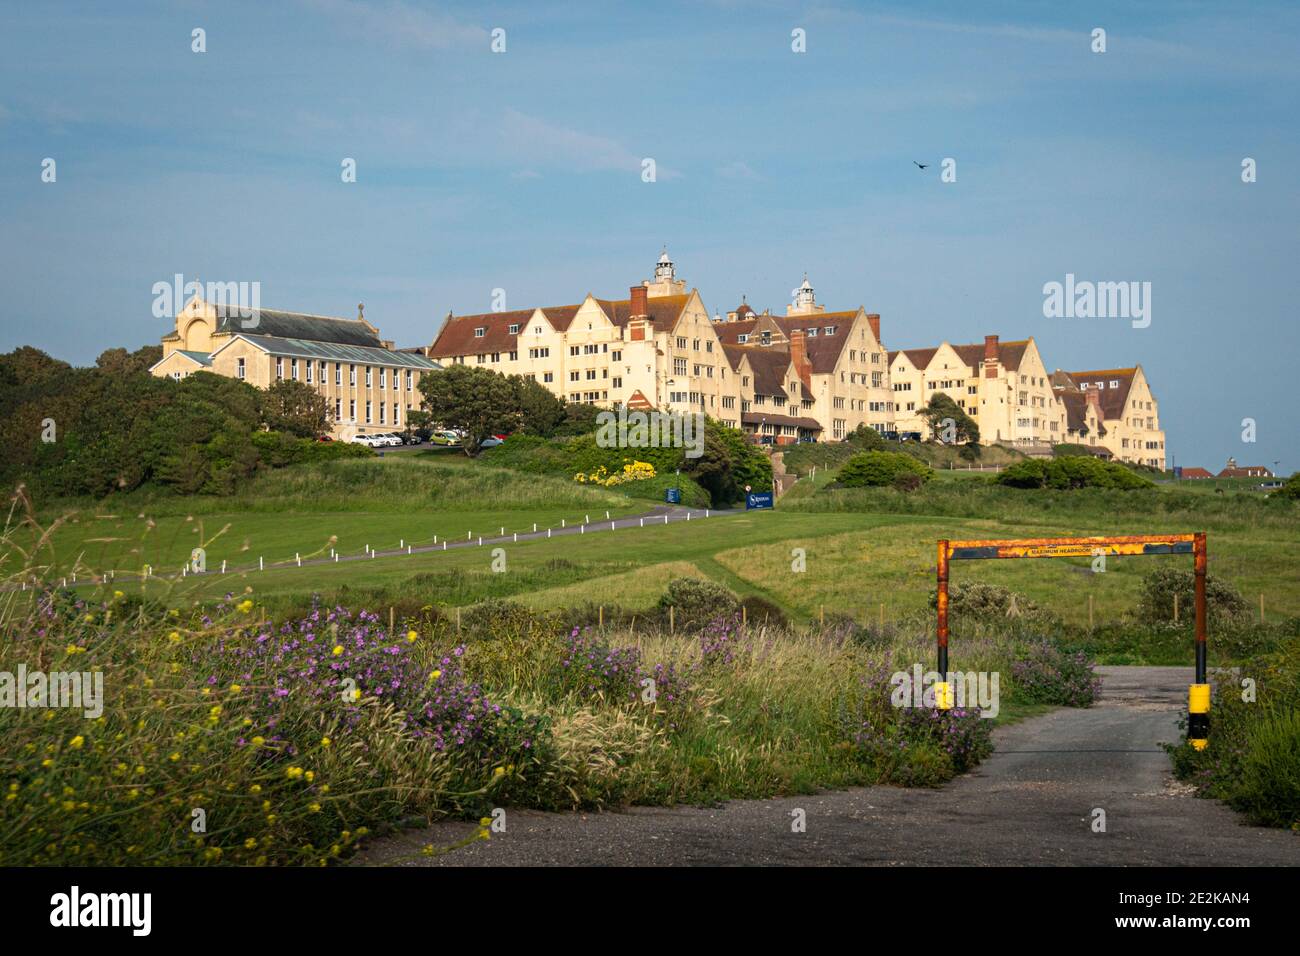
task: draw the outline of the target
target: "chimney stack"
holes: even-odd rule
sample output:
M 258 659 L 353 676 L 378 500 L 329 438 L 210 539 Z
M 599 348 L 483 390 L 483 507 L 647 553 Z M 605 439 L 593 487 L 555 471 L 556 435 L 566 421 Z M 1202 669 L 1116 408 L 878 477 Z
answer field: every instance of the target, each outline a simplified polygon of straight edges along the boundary
M 789 343 L 790 356 L 796 372 L 803 384 L 810 390 L 811 386 L 811 365 L 807 356 L 806 331 L 802 329 L 795 329 L 790 332 Z
M 868 314 L 866 317 L 873 334 L 878 344 L 882 344 L 880 332 L 880 323 L 881 319 L 879 314 Z
M 643 285 L 630 286 L 630 302 L 629 315 L 632 317 L 639 317 L 648 315 L 647 294 L 647 288 Z
M 999 337 L 995 335 L 986 335 L 984 353 L 985 378 L 996 378 L 999 361 Z
M 1099 421 L 1104 420 L 1100 399 L 1100 393 L 1097 389 L 1089 388 L 1084 390 L 1087 403 L 1095 408 L 1096 416 Z

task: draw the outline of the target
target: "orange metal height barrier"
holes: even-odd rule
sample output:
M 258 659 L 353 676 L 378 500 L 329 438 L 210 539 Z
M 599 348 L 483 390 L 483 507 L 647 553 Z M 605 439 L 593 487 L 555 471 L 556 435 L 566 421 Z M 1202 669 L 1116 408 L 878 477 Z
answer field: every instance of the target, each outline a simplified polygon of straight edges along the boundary
M 940 682 L 936 686 L 936 704 L 946 709 L 953 707 L 953 691 L 948 676 L 949 601 L 948 590 L 950 561 L 957 560 L 1180 554 L 1192 554 L 1194 558 L 1195 602 L 1195 683 L 1189 687 L 1188 722 L 1188 740 L 1197 749 L 1204 749 L 1208 744 L 1210 691 L 1207 680 L 1205 591 L 1207 560 L 1206 536 L 1204 532 L 1186 534 L 1008 539 L 996 540 L 939 540 L 937 559 L 937 651 Z

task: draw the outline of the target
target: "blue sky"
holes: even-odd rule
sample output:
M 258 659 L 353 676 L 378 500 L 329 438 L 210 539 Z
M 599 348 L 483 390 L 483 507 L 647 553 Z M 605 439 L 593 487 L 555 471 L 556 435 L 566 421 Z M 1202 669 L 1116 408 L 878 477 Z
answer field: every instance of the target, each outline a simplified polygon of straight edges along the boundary
M 615 297 L 648 274 L 663 243 L 712 313 L 740 302 L 780 310 L 806 270 L 826 306 L 879 312 L 888 349 L 1035 335 L 1050 370 L 1142 365 L 1149 373 L 1175 462 L 1218 469 L 1229 455 L 1289 471 L 1300 465 L 1294 367 L 1297 356 L 1300 10 L 1283 3 L 950 4 L 570 3 L 428 4 L 382 0 L 303 0 L 291 3 L 7 3 L 0 12 L 0 350 L 28 343 L 82 364 L 107 347 L 156 343 L 164 325 L 151 314 L 153 284 L 173 277 L 261 282 L 262 306 L 349 315 L 364 301 L 368 318 L 401 346 L 429 343 L 445 312 L 489 311 L 493 288 L 505 289 L 509 308 L 579 301 L 586 292 Z M 1125 319 L 1045 319 L 1042 286 L 1070 273 L 1083 280 L 1152 282 L 1152 325 L 1137 330 Z M 1257 160 L 1258 182 L 1241 182 L 1242 158 Z M 57 183 L 40 182 L 43 158 L 57 160 Z M 357 183 L 340 182 L 344 157 L 357 160 Z M 506 53 L 490 52 L 490 30 L 505 29 Z M 1107 52 L 1090 51 L 1093 28 L 1107 30 Z M 940 162 L 955 159 L 957 182 L 940 182 Z M 806 30 L 807 53 L 791 52 L 792 29 Z M 1242 419 L 1257 421 L 1257 443 L 1242 443 Z M 206 30 L 207 53 L 191 52 L 193 28 Z M 642 182 L 641 159 L 655 159 L 658 181 Z

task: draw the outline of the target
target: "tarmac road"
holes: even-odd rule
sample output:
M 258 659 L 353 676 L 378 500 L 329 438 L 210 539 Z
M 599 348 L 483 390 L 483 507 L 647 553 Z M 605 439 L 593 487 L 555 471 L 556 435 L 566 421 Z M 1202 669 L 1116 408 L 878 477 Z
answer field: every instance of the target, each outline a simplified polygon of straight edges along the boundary
M 1061 709 L 995 731 L 996 752 L 980 767 L 937 791 L 874 787 L 779 799 L 733 801 L 715 808 L 636 808 L 622 812 L 559 814 L 507 809 L 507 831 L 438 857 L 420 856 L 423 845 L 447 846 L 474 831 L 473 823 L 449 822 L 379 840 L 357 856 L 353 865 L 463 866 L 756 865 L 1116 865 L 1300 865 L 1300 834 L 1248 826 L 1224 804 L 1196 797 L 1170 776 L 1168 756 L 1157 745 L 1180 738 L 1177 724 L 1193 674 L 1188 667 L 1100 667 L 1104 682 L 1103 700 L 1090 709 Z M 792 810 L 806 811 L 806 833 L 792 833 Z M 1092 831 L 1094 808 L 1106 811 L 1106 832 Z

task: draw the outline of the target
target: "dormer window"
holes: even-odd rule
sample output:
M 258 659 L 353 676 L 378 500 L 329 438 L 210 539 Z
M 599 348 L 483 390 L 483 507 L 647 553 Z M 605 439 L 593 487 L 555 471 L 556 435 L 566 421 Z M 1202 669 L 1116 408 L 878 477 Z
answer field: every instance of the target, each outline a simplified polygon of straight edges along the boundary
M 1120 384 L 1118 380 L 1110 380 L 1110 386 L 1112 389 L 1119 388 Z
M 743 344 L 747 343 L 749 337 L 748 334 L 738 334 L 738 343 Z
M 475 338 L 481 338 L 485 336 L 486 331 L 486 327 L 476 327 L 474 331 Z
M 520 326 L 516 323 L 509 326 L 509 334 L 514 335 L 518 334 Z
M 832 335 L 836 334 L 837 326 L 828 326 L 823 329 L 825 335 Z
M 816 327 L 812 327 L 807 330 L 807 337 L 816 337 L 818 333 L 818 329 Z

